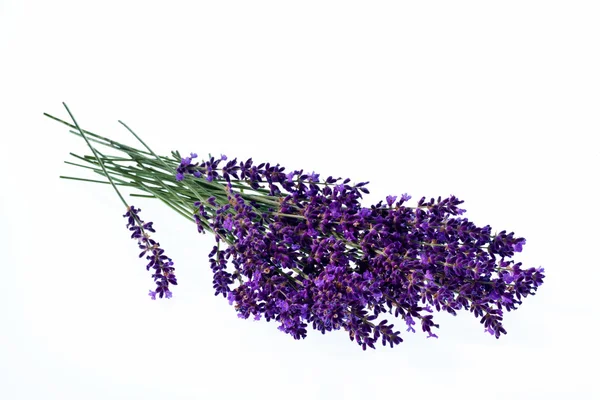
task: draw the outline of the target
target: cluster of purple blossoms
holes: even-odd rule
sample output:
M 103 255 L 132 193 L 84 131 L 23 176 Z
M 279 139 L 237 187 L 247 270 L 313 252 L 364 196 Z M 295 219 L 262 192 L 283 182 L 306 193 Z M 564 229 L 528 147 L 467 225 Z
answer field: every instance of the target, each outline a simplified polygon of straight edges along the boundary
M 504 231 L 493 235 L 490 226 L 479 227 L 460 215 L 466 211 L 457 207 L 463 202 L 455 197 L 419 200 L 415 207 L 405 206 L 411 196 L 387 196 L 386 200 L 367 208 L 360 205 L 361 193 L 368 193 L 366 182 L 350 185 L 350 180 L 330 177 L 321 182 L 319 174 L 296 171 L 286 173 L 280 165 L 263 164 L 255 165 L 251 159 L 239 162 L 235 159 L 220 165 L 227 157 L 194 163 L 195 153 L 182 159 L 177 171 L 178 182 L 188 176 L 223 185 L 221 193 L 195 205 L 197 210 L 195 217 L 200 233 L 208 226 L 215 235 L 217 244 L 209 255 L 215 292 L 228 298 L 240 317 L 278 321 L 279 329 L 297 339 L 306 337 L 308 324 L 322 332 L 344 329 L 364 349 L 371 347 L 379 340 L 392 346 L 403 341 L 398 330 L 382 316 L 389 313 L 404 320 L 408 331 L 414 332 L 417 320 L 428 337 L 438 337 L 431 329 L 440 327 L 433 322 L 433 309 L 456 315 L 457 310 L 466 309 L 479 318 L 486 331 L 498 338 L 506 332 L 502 325 L 504 312 L 516 309 L 523 297 L 534 294 L 543 281 L 543 268 L 520 269 L 522 264 L 509 259 L 525 245 L 525 239 Z
M 146 259 L 149 261 L 146 267 L 147 270 L 153 269 L 153 278 L 157 286 L 155 290 L 150 290 L 149 295 L 152 300 L 156 300 L 156 296 L 170 298 L 172 297 L 172 293 L 169 289 L 169 284 L 177 285 L 177 281 L 173 272 L 174 270 L 172 260 L 164 254 L 164 250 L 160 248 L 160 244 L 149 237 L 148 232 L 155 232 L 153 226 L 153 222 L 144 223 L 139 217 L 140 210 L 131 205 L 124 216 L 128 221 L 127 226 L 132 233 L 131 238 L 138 240 L 139 248 L 143 250 L 139 255 L 140 258 L 148 253 Z

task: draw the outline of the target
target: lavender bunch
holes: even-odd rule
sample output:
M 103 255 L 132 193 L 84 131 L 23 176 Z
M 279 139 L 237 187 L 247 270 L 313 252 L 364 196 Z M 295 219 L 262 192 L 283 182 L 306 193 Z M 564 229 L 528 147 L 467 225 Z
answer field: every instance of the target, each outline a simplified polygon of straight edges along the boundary
M 225 296 L 241 318 L 276 320 L 280 330 L 297 339 L 306 338 L 308 325 L 322 333 L 343 329 L 365 350 L 379 342 L 392 346 L 402 342 L 401 334 L 384 316 L 389 313 L 402 319 L 408 331 L 415 332 L 416 323 L 430 337 L 438 337 L 432 330 L 440 326 L 433 321 L 433 309 L 456 315 L 458 310 L 467 310 L 480 320 L 486 331 L 497 338 L 506 333 L 502 323 L 504 313 L 515 309 L 544 282 L 543 268 L 524 268 L 510 258 L 524 247 L 525 239 L 503 231 L 493 234 L 490 225 L 480 227 L 463 217 L 462 201 L 453 196 L 428 200 L 421 198 L 415 205 L 409 206 L 410 195 L 391 196 L 369 207 L 361 205 L 362 193 L 368 193 L 367 182 L 352 184 L 350 180 L 296 170 L 289 171 L 277 164 L 230 160 L 225 155 L 199 162 L 195 153 L 186 158 L 173 151 L 170 157 L 157 156 L 137 135 L 121 122 L 144 146 L 145 150 L 136 149 L 97 135 L 48 115 L 52 118 L 78 130 L 70 132 L 125 154 L 121 156 L 107 156 L 93 149 L 94 156 L 75 157 L 92 166 L 70 163 L 105 176 L 109 181 L 68 178 L 129 187 L 145 193 L 131 196 L 158 198 L 181 215 L 195 223 L 198 233 L 213 233 L 216 243 L 208 256 L 216 295 Z M 149 295 L 171 298 L 168 284 L 177 284 L 171 262 L 155 242 L 145 236 L 142 229 L 152 231 L 152 224 L 143 224 L 134 208 L 128 208 L 129 227 L 150 261 L 146 269 L 153 268 L 157 288 Z

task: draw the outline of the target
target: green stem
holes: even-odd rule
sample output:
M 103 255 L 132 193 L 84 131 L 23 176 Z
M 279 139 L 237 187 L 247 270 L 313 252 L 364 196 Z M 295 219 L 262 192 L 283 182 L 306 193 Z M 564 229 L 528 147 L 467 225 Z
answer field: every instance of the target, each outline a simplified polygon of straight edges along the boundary
M 113 188 L 125 206 L 129 209 L 129 206 L 117 188 L 101 160 L 100 159 L 94 147 L 92 146 L 87 137 L 83 132 L 66 104 L 63 102 L 62 104 L 66 109 L 74 123 L 79 132 L 86 142 L 88 146 L 92 151 L 97 160 L 104 172 L 111 184 Z

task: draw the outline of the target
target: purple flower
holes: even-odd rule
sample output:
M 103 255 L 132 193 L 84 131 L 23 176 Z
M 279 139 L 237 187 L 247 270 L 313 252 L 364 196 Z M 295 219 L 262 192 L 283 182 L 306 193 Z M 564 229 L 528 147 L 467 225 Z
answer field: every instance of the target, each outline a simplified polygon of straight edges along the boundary
M 388 195 L 390 196 L 386 196 L 386 201 L 388 205 L 388 206 L 392 206 L 395 201 L 396 201 L 397 197 L 398 196 L 394 196 Z
M 517 242 L 513 244 L 513 248 L 515 252 L 522 252 L 522 247 L 526 242 L 527 241 L 523 238 Z
M 361 218 L 368 218 L 371 214 L 371 210 L 367 208 L 360 208 L 360 210 L 358 212 L 358 216 Z
M 506 271 L 502 273 L 502 278 L 504 282 L 504 283 L 509 284 L 513 282 L 514 281 L 514 277 L 510 272 L 506 272 Z
M 226 230 L 231 231 L 233 228 L 233 220 L 230 215 L 226 217 L 223 223 L 223 226 Z
M 289 305 L 286 301 L 278 300 L 277 299 L 276 303 L 278 306 L 281 312 L 287 312 L 289 309 Z
M 180 164 L 177 169 L 176 174 L 176 179 L 179 181 L 183 180 L 186 174 L 190 174 L 194 173 L 197 164 L 192 164 L 192 159 L 197 158 L 197 154 L 191 152 L 190 157 L 182 158 Z
M 233 304 L 235 300 L 235 293 L 232 291 L 228 293 L 227 298 L 229 302 L 230 305 L 234 305 Z
M 292 183 L 293 182 L 293 178 L 295 174 L 295 170 L 294 172 L 291 172 L 286 175 L 286 180 L 288 183 Z
M 424 276 L 424 278 L 430 281 L 433 281 L 434 280 L 433 275 L 432 275 L 430 270 L 427 270 Z
M 415 333 L 415 329 L 413 327 L 415 324 L 415 322 L 410 315 L 406 315 L 405 317 L 405 321 L 408 328 L 407 331 Z

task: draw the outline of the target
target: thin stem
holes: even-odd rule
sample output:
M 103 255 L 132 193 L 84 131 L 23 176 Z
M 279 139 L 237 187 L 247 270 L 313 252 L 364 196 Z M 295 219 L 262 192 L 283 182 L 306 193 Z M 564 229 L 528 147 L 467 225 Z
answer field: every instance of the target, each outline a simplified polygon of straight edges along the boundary
M 86 142 L 88 146 L 92 151 L 97 160 L 114 189 L 121 200 L 125 206 L 129 209 L 129 206 L 117 188 L 101 160 L 100 159 L 94 147 L 92 146 L 87 137 L 79 126 L 77 122 L 66 104 L 63 102 L 62 104 L 66 109 L 74 123 L 79 132 Z
M 64 176 L 59 176 L 59 178 L 73 180 L 88 182 L 94 183 L 109 184 L 110 184 L 110 181 L 103 181 L 87 179 L 74 177 Z M 117 183 L 118 186 L 125 186 L 136 187 L 137 186 L 129 183 Z M 139 197 L 143 197 L 143 195 L 136 195 Z M 148 196 L 151 197 L 155 197 L 153 196 Z M 133 193 L 132 196 L 134 196 Z
M 164 166 L 168 169 L 170 169 L 170 167 L 157 155 L 152 151 L 140 137 L 123 122 L 120 120 L 117 121 L 124 126 L 130 133 L 134 135 L 134 136 L 150 153 L 160 161 L 161 161 Z

